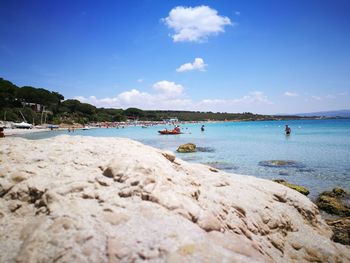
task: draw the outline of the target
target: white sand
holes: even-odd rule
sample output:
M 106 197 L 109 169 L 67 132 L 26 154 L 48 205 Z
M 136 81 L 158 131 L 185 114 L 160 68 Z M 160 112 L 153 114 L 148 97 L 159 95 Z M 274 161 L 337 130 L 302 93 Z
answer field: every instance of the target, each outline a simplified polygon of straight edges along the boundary
M 50 131 L 51 130 L 46 128 L 44 129 L 34 129 L 36 128 L 30 129 L 22 129 L 14 128 L 16 129 L 9 128 L 5 128 L 4 131 L 5 136 L 10 136 L 15 135 L 26 134 L 31 133 L 44 132 Z
M 295 191 L 273 182 L 252 177 L 225 173 L 204 165 L 188 163 L 178 159 L 170 152 L 164 152 L 131 140 L 114 138 L 98 138 L 62 135 L 54 138 L 34 141 L 13 137 L 1 138 L 0 188 L 0 262 L 138 262 L 142 261 L 161 262 L 275 262 L 350 262 L 350 248 L 331 241 L 331 231 L 321 218 L 317 208 L 308 198 Z

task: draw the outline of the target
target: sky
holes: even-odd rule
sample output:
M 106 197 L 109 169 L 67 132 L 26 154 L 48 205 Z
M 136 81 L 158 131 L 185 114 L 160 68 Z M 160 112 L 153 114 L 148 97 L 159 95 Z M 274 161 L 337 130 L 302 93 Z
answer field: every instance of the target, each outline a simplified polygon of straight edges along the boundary
M 75 99 L 101 107 L 125 108 L 135 107 L 147 110 L 158 109 L 224 112 L 249 112 L 265 114 L 286 114 L 344 109 L 350 109 L 350 1 L 346 0 L 217 0 L 213 1 L 115 0 L 92 1 L 88 0 L 30 0 L 0 0 L 0 77 L 9 80 L 18 86 L 31 86 L 59 92 L 67 99 Z

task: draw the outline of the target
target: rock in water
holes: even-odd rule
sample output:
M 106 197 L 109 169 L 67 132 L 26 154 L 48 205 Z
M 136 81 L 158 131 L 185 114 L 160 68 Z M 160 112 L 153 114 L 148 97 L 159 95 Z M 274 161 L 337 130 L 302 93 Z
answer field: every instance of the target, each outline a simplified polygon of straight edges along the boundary
M 196 145 L 192 143 L 188 143 L 186 144 L 180 145 L 177 150 L 177 152 L 183 153 L 187 153 L 196 152 Z
M 337 215 L 339 218 L 335 220 L 326 220 L 327 224 L 330 226 L 333 231 L 333 235 L 332 240 L 340 243 L 346 245 L 350 245 L 350 213 L 349 200 L 350 196 L 347 192 L 342 189 L 337 187 L 331 190 L 333 191 L 326 191 L 320 194 L 316 202 L 319 208 L 325 211 L 330 214 Z
M 237 170 L 238 168 L 238 167 L 231 163 L 216 161 L 212 162 L 202 163 L 210 166 L 211 166 L 217 169 L 228 171 L 228 170 L 232 171 L 233 170 Z
M 20 138 L 5 138 L 1 140 L 0 185 L 0 262 L 209 262 L 350 262 L 350 252 L 347 246 L 331 241 L 332 231 L 322 219 L 316 206 L 306 197 L 293 190 L 270 181 L 247 176 L 226 173 L 218 170 L 214 173 L 205 165 L 188 163 L 162 151 L 128 139 L 60 136 L 55 138 L 33 141 Z
M 304 187 L 294 184 L 292 184 L 282 179 L 274 179 L 273 181 L 277 183 L 281 184 L 288 187 L 301 193 L 306 196 L 310 193 L 309 190 Z
M 348 204 L 344 201 L 350 197 L 348 193 L 346 193 L 343 189 L 339 188 L 335 188 L 331 191 L 326 191 L 321 193 L 316 201 L 317 206 L 321 209 L 330 214 L 332 214 L 342 216 L 350 216 L 350 208 Z
M 332 238 L 335 242 L 338 242 L 345 245 L 350 245 L 350 217 L 346 217 L 344 218 L 343 218 L 335 220 L 326 220 L 327 224 L 332 228 L 334 234 Z
M 290 167 L 301 168 L 305 167 L 303 164 L 295 161 L 289 160 L 268 160 L 266 161 L 260 161 L 259 164 L 260 166 L 273 167 Z
M 196 147 L 196 151 L 200 152 L 204 152 L 211 153 L 215 152 L 215 149 L 211 147 Z

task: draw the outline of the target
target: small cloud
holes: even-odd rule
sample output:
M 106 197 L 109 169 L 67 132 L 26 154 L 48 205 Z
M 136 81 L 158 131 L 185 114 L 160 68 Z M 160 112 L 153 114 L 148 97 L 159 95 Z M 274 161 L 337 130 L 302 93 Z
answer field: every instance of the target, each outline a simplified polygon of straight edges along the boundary
M 240 14 L 240 11 L 235 11 L 235 15 L 238 16 L 240 16 L 241 12 Z
M 237 102 L 242 103 L 262 104 L 272 104 L 274 103 L 270 101 L 267 96 L 262 93 L 264 92 L 258 91 L 253 91 L 255 92 L 250 92 L 248 95 L 244 96 L 241 98 L 236 100 Z
M 329 94 L 324 97 L 327 99 L 336 99 L 336 96 L 331 94 Z
M 141 83 L 145 80 L 141 78 L 137 79 L 138 84 L 139 83 Z
M 318 101 L 321 101 L 323 99 L 319 96 L 312 96 L 311 98 Z
M 168 97 L 176 97 L 180 96 L 183 92 L 184 89 L 182 85 L 171 82 L 164 80 L 162 81 L 160 81 L 154 84 L 153 85 L 154 90 L 155 90 L 167 96 Z
M 340 92 L 342 93 L 338 93 L 338 95 L 343 96 L 348 95 L 348 92 Z
M 169 16 L 161 20 L 169 28 L 174 30 L 175 34 L 171 35 L 174 42 L 201 42 L 206 41 L 209 36 L 224 32 L 224 27 L 227 25 L 232 25 L 231 20 L 227 17 L 222 16 L 218 15 L 218 11 L 207 6 L 187 7 L 179 6 L 174 8 L 169 12 Z
M 205 66 L 206 68 L 207 64 L 205 64 L 203 59 L 201 58 L 195 58 L 194 62 L 192 63 L 186 63 L 182 65 L 178 68 L 175 70 L 178 72 L 192 71 L 193 70 L 205 71 Z
M 284 94 L 285 96 L 290 97 L 294 97 L 298 96 L 298 94 L 293 92 L 286 91 Z
M 118 101 L 122 104 L 124 105 L 133 104 L 137 104 L 141 103 L 146 100 L 147 101 L 151 101 L 152 99 L 152 95 L 145 92 L 141 92 L 135 89 L 130 90 L 132 91 L 127 91 L 120 93 L 117 97 Z
M 231 105 L 251 105 L 268 104 L 270 105 L 274 103 L 267 98 L 268 97 L 262 93 L 264 92 L 258 91 L 253 91 L 255 92 L 250 92 L 249 94 L 237 99 L 206 99 L 202 100 L 200 104 L 205 105 L 224 105 L 222 104 Z

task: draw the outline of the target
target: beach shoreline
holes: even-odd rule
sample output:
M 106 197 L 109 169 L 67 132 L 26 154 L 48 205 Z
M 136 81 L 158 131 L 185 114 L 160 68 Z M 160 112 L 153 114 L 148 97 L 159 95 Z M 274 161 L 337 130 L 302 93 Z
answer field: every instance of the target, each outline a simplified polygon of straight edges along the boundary
M 229 123 L 248 122 L 253 120 L 228 120 L 224 121 L 218 120 L 209 120 L 205 121 L 183 121 L 172 123 L 168 123 L 160 121 L 152 121 L 126 122 L 118 122 L 106 123 L 108 122 L 95 123 L 93 122 L 86 125 L 79 124 L 73 124 L 75 125 L 67 124 L 62 124 L 57 125 L 60 127 L 54 129 L 48 128 L 41 128 L 43 127 L 38 128 L 34 127 L 30 129 L 12 128 L 6 127 L 4 131 L 5 136 L 12 136 L 28 134 L 32 133 L 45 132 L 56 130 L 62 131 L 70 129 L 80 130 L 84 128 L 85 126 L 89 128 L 89 129 L 94 128 L 125 128 L 139 126 L 167 126 L 172 125 L 170 126 L 193 124 L 198 124 L 198 125 L 202 124 L 223 123 Z M 279 120 L 267 120 L 255 120 L 253 122 L 258 122 L 281 121 Z M 313 120 L 318 118 L 308 118 L 305 120 Z M 293 118 L 285 121 L 293 121 Z M 2 126 L 11 126 L 9 124 Z
M 42 132 L 48 132 L 51 130 L 47 128 L 41 129 L 34 129 L 36 128 L 30 129 L 25 129 L 13 128 L 15 129 L 10 128 L 6 128 L 5 130 L 4 128 L 4 133 L 6 137 L 8 136 L 12 136 L 28 134 Z

